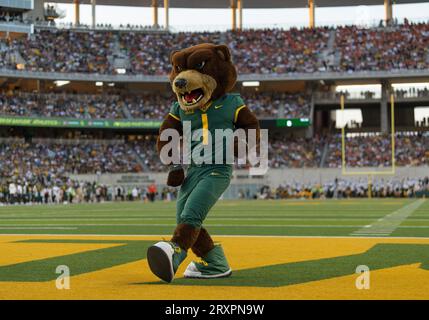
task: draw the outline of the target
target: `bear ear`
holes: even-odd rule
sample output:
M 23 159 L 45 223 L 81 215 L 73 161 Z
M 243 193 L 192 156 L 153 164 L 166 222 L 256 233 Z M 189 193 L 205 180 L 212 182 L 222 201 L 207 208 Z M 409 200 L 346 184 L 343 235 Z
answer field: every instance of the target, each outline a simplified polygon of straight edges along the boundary
M 220 56 L 222 60 L 227 61 L 231 61 L 231 54 L 229 48 L 225 45 L 218 45 L 214 47 L 216 48 L 215 49 L 216 53 Z
M 176 55 L 176 53 L 180 51 L 178 50 L 173 50 L 170 54 L 170 57 L 169 61 L 170 59 L 170 64 L 174 63 L 173 62 L 173 57 L 175 53 Z

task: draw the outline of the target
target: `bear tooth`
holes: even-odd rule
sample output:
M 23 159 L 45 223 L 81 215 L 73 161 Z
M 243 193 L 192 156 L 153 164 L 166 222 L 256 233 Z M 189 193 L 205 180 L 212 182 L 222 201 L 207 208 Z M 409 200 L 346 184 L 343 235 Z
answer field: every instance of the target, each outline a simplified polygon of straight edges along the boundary
M 194 103 L 198 102 L 197 101 L 194 97 L 193 102 Z

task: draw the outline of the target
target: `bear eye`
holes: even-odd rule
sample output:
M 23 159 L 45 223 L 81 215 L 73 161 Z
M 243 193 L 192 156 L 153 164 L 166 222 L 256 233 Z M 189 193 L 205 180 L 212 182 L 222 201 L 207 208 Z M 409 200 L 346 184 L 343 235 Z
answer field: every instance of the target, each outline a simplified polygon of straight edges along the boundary
M 199 63 L 195 66 L 195 68 L 200 70 L 204 67 L 205 63 L 205 61 L 203 61 Z
M 181 67 L 177 65 L 176 64 L 175 69 L 178 73 L 179 72 L 181 71 Z

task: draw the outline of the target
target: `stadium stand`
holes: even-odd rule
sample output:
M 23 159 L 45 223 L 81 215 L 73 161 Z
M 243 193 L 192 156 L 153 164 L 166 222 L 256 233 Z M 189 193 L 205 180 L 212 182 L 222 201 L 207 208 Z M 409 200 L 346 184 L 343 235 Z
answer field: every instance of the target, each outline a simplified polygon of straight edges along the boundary
M 389 136 L 385 135 L 374 135 L 362 134 L 355 136 L 346 138 L 346 151 L 345 155 L 347 165 L 353 167 L 389 167 L 392 165 L 391 144 L 391 140 Z M 412 133 L 402 132 L 396 134 L 395 141 L 395 163 L 399 166 L 416 166 L 429 165 L 429 135 L 426 133 Z M 341 167 L 341 135 L 337 134 L 329 138 L 329 150 L 326 167 L 334 168 Z
M 324 27 L 283 30 L 279 29 L 249 30 L 240 31 L 191 33 L 187 32 L 174 33 L 164 32 L 104 31 L 38 30 L 29 38 L 19 38 L 8 43 L 2 40 L 0 46 L 8 46 L 10 50 L 18 53 L 25 61 L 25 69 L 30 71 L 91 73 L 102 74 L 117 74 L 113 62 L 116 48 L 127 53 L 130 64 L 128 74 L 163 75 L 169 72 L 169 54 L 172 50 L 202 42 L 211 42 L 218 43 L 223 41 L 234 50 L 234 59 L 240 73 L 277 74 L 303 72 L 311 73 L 317 71 L 340 71 L 347 72 L 371 70 L 372 71 L 398 69 L 428 69 L 427 49 L 429 42 L 429 23 L 406 23 L 395 26 L 367 28 L 352 26 L 339 27 L 335 29 Z M 340 54 L 336 62 L 328 65 L 323 57 L 325 53 L 330 51 Z M 333 46 L 329 49 L 328 45 L 332 32 L 334 36 Z M 5 67 L 14 68 L 14 63 L 8 63 Z
M 97 119 L 117 119 L 130 117 L 140 119 L 162 119 L 168 112 L 175 99 L 172 94 L 159 94 L 155 93 L 141 94 L 125 94 L 121 95 L 109 94 L 90 95 L 80 94 L 54 94 L 26 93 L 18 91 L 17 92 L 0 95 L 0 114 L 22 116 L 59 117 Z M 244 93 L 243 97 L 251 109 L 261 118 L 270 118 L 285 117 L 294 118 L 309 117 L 310 113 L 309 97 L 303 94 L 273 93 Z
M 75 72 L 90 73 L 113 74 L 114 70 L 107 57 L 112 55 L 112 48 L 114 35 L 109 32 L 84 32 L 62 31 L 40 31 L 29 39 L 25 38 L 14 39 L 11 47 L 15 50 L 22 56 L 25 61 L 25 69 L 31 71 L 58 72 Z
M 115 30 L 109 27 L 105 30 L 40 28 L 28 38 L 22 37 L 0 41 L 0 70 L 19 72 L 17 62 L 22 61 L 21 69 L 34 72 L 57 72 L 66 74 L 117 75 L 116 57 L 121 56 L 125 61 L 127 75 L 165 76 L 170 70 L 169 54 L 172 50 L 202 42 L 226 43 L 234 52 L 233 58 L 240 74 L 274 75 L 304 73 L 340 72 L 410 70 L 428 69 L 429 23 L 402 23 L 404 24 L 364 28 L 355 26 L 279 29 L 246 30 L 221 32 L 169 32 L 136 27 L 135 30 Z M 123 187 L 73 179 L 70 175 L 84 175 L 162 173 L 167 169 L 159 160 L 155 147 L 155 131 L 148 133 L 138 132 L 139 139 L 128 139 L 125 132 L 118 139 L 106 138 L 98 139 L 90 134 L 84 139 L 38 138 L 42 130 L 30 133 L 25 131 L 13 139 L 3 133 L 0 145 L 0 170 L 2 177 L 0 184 L 0 202 L 30 202 L 85 201 L 144 198 L 146 190 L 137 186 L 116 190 Z M 168 112 L 175 97 L 169 90 L 130 89 L 126 86 L 113 90 L 103 90 L 86 93 L 73 89 L 61 92 L 61 88 L 40 91 L 4 85 L 0 90 L 0 115 L 18 117 L 90 119 L 159 120 Z M 292 127 L 291 131 L 270 133 L 269 146 L 270 169 L 341 168 L 341 136 L 331 129 L 310 134 Z M 308 118 L 313 122 L 314 102 L 308 84 L 293 93 L 273 90 L 243 90 L 241 94 L 246 103 L 260 119 Z M 336 179 L 322 183 L 306 183 L 298 182 L 265 188 L 251 196 L 266 198 L 319 198 L 368 197 L 368 184 L 364 180 Z M 346 161 L 349 167 L 385 167 L 391 165 L 390 137 L 386 134 L 365 130 L 347 138 Z M 396 165 L 402 167 L 429 166 L 429 136 L 427 132 L 408 127 L 396 134 Z M 428 178 L 409 178 L 378 180 L 372 187 L 372 195 L 382 197 L 414 197 L 428 192 Z M 394 90 L 396 99 L 429 97 L 428 88 Z M 336 102 L 341 93 L 319 91 L 316 96 Z M 359 99 L 367 100 L 376 99 L 373 92 L 367 91 L 360 94 Z M 10 183 L 22 191 L 20 197 L 10 196 Z M 356 98 L 345 92 L 346 99 Z M 175 193 L 167 188 L 165 193 Z
M 0 168 L 2 177 L 24 176 L 29 174 L 50 173 L 56 174 L 99 173 L 136 172 L 142 172 L 142 167 L 138 160 L 137 156 L 130 145 L 121 141 L 116 141 L 106 140 L 102 141 L 80 140 L 72 139 L 69 141 L 56 142 L 55 139 L 47 139 L 37 140 L 31 142 L 19 141 L 3 143 L 0 146 L 0 153 L 1 161 Z
M 299 138 L 290 138 L 283 136 L 272 138 L 269 145 L 269 151 L 270 167 L 275 168 L 290 167 L 294 168 L 311 167 L 318 167 L 321 161 L 322 150 L 323 150 L 324 139 L 316 136 L 311 139 Z
M 368 198 L 368 184 L 366 179 L 359 179 L 355 180 L 349 179 L 335 179 L 334 181 L 330 181 L 323 184 L 316 183 L 312 184 L 295 183 L 286 185 L 280 185 L 276 188 L 272 190 L 266 187 L 262 189 L 256 197 L 276 199 L 316 199 L 325 198 L 329 199 L 354 198 Z M 395 197 L 396 198 L 404 198 L 421 197 L 429 194 L 429 177 L 422 177 L 418 178 L 414 178 L 394 179 L 390 178 L 377 180 L 371 187 L 372 196 L 379 198 Z
M 412 24 L 407 23 L 393 27 L 382 28 L 364 29 L 354 26 L 349 26 L 341 27 L 336 30 L 336 36 L 335 49 L 341 53 L 341 61 L 334 71 L 345 71 L 349 72 L 358 71 L 373 71 L 399 69 L 424 69 L 428 67 L 427 54 L 427 49 L 429 42 L 429 24 L 424 23 Z
M 166 168 L 158 159 L 155 147 L 155 136 L 145 136 L 144 139 L 126 142 L 122 140 L 92 139 L 48 139 L 36 138 L 31 142 L 27 142 L 22 138 L 6 139 L 0 145 L 0 169 L 3 177 L 21 177 L 39 173 L 48 174 L 124 173 L 129 172 L 156 171 L 163 172 Z M 297 137 L 274 136 L 270 140 L 270 168 L 312 168 L 320 166 L 323 147 L 328 140 L 329 150 L 328 167 L 341 167 L 340 137 L 336 135 L 331 138 L 315 137 L 308 139 Z M 391 166 L 390 139 L 384 136 L 362 136 L 348 139 L 348 144 L 346 156 L 348 165 L 368 167 Z M 429 134 L 399 134 L 396 138 L 396 152 L 397 166 L 415 166 L 428 165 Z

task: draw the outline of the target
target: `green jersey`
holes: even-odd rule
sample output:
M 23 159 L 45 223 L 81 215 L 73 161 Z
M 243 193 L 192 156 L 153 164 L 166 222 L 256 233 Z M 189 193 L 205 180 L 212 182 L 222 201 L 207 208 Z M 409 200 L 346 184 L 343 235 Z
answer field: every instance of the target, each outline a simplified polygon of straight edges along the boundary
M 225 151 L 228 146 L 228 141 L 226 137 L 222 139 L 223 143 L 220 146 L 216 141 L 216 130 L 225 130 L 229 129 L 231 133 L 235 128 L 235 124 L 240 110 L 245 107 L 244 102 L 238 93 L 229 93 L 216 100 L 209 102 L 208 108 L 204 111 L 200 109 L 189 111 L 185 111 L 181 109 L 179 103 L 175 102 L 172 106 L 169 114 L 176 119 L 181 121 L 184 129 L 183 134 L 184 140 L 190 147 L 187 153 L 188 159 L 192 159 L 193 164 L 195 159 L 194 155 L 199 154 L 204 158 L 203 163 L 218 163 L 218 154 L 222 154 L 223 163 L 226 160 Z M 190 132 L 187 131 L 186 128 L 190 128 Z

